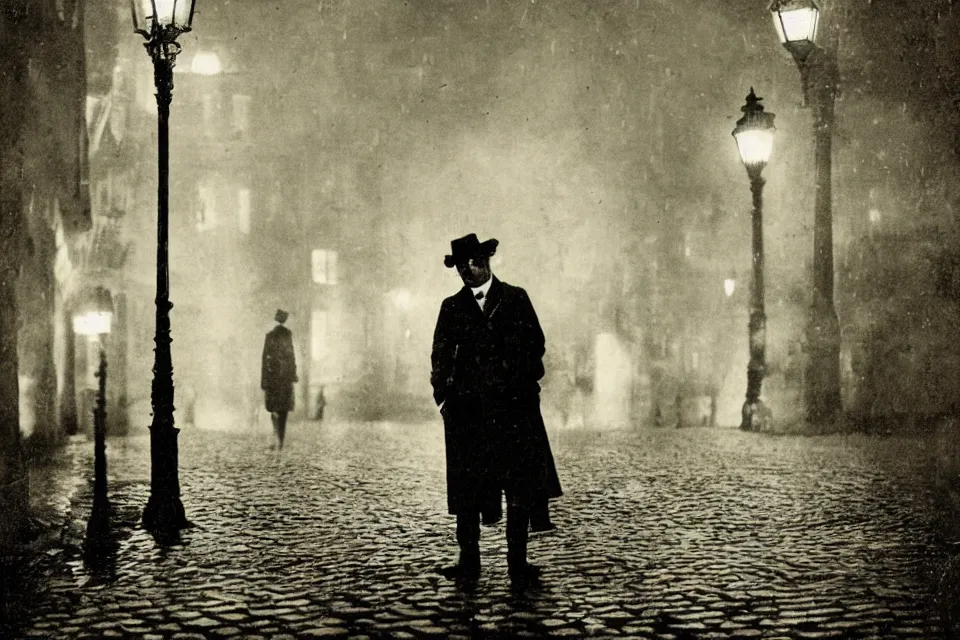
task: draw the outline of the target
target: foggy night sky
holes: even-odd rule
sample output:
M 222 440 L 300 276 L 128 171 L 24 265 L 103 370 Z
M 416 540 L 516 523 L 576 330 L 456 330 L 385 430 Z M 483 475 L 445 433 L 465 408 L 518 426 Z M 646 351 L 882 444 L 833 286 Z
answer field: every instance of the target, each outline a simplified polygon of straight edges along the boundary
M 181 38 L 185 52 L 209 46 L 224 47 L 239 72 L 248 74 L 260 111 L 253 121 L 274 123 L 271 135 L 310 164 L 331 166 L 330 175 L 317 177 L 317 192 L 334 201 L 359 245 L 373 224 L 387 241 L 385 291 L 398 285 L 413 291 L 414 341 L 428 367 L 429 339 L 440 300 L 461 286 L 454 272 L 441 265 L 451 239 L 471 231 L 501 240 L 494 273 L 529 290 L 549 340 L 589 334 L 605 323 L 603 305 L 611 289 L 640 274 L 665 246 L 680 245 L 685 233 L 698 274 L 689 291 L 721 291 L 723 278 L 734 272 L 744 288 L 750 268 L 749 187 L 731 133 L 751 85 L 776 118 L 777 132 L 764 195 L 769 357 L 777 359 L 808 314 L 813 202 L 811 111 L 801 107 L 800 77 L 793 60 L 777 41 L 766 1 L 449 1 L 442 0 L 296 1 L 229 0 L 198 6 L 193 32 Z M 958 196 L 955 178 L 958 118 L 949 96 L 960 96 L 958 77 L 950 72 L 957 55 L 957 10 L 947 4 L 859 0 L 828 4 L 823 23 L 840 59 L 842 87 L 834 139 L 834 227 L 838 272 L 850 242 L 867 234 L 869 208 L 879 206 L 884 231 L 930 223 L 951 225 Z M 709 304 L 693 308 L 680 290 L 677 313 L 710 314 Z M 309 215 L 330 215 L 323 202 L 302 203 Z

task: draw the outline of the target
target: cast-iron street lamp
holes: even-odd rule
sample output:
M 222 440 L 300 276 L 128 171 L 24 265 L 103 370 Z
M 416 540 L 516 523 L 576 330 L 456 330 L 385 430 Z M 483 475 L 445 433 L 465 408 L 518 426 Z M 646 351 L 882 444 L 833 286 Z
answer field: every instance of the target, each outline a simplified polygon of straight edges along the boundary
M 774 0 L 770 6 L 777 32 L 781 42 L 794 58 L 800 71 L 805 103 L 813 109 L 815 160 L 815 202 L 813 280 L 813 295 L 810 321 L 807 328 L 807 358 L 806 386 L 804 391 L 806 420 L 811 424 L 833 423 L 841 413 L 840 370 L 839 362 L 840 340 L 839 323 L 834 302 L 834 285 L 831 176 L 832 152 L 832 134 L 835 100 L 838 92 L 839 76 L 835 55 L 816 44 L 821 12 L 818 0 Z
M 84 295 L 80 306 L 73 317 L 73 329 L 76 334 L 87 336 L 89 340 L 97 342 L 99 354 L 99 364 L 96 376 L 99 380 L 94 413 L 94 486 L 92 510 L 87 529 L 88 539 L 97 540 L 103 537 L 109 529 L 110 509 L 107 487 L 107 469 L 105 448 L 106 394 L 107 364 L 102 336 L 108 335 L 111 330 L 113 311 L 112 297 L 109 291 L 102 287 L 97 287 Z
M 155 356 L 151 395 L 153 414 L 151 429 L 151 493 L 143 514 L 144 527 L 152 532 L 170 534 L 188 526 L 180 495 L 178 468 L 177 430 L 174 425 L 174 391 L 169 312 L 173 305 L 169 299 L 168 237 L 169 151 L 168 121 L 173 85 L 173 69 L 181 46 L 175 41 L 179 35 L 191 29 L 195 0 L 130 0 L 135 32 L 144 35 L 146 48 L 153 61 L 158 111 L 158 221 Z
M 758 431 L 766 413 L 760 400 L 761 389 L 765 368 L 765 329 L 763 255 L 762 190 L 765 182 L 761 174 L 772 152 L 774 125 L 774 114 L 766 113 L 752 87 L 743 107 L 744 116 L 738 120 L 733 132 L 741 158 L 749 176 L 752 196 L 752 272 L 749 325 L 749 342 L 750 358 L 748 366 L 746 399 L 743 406 L 741 429 Z

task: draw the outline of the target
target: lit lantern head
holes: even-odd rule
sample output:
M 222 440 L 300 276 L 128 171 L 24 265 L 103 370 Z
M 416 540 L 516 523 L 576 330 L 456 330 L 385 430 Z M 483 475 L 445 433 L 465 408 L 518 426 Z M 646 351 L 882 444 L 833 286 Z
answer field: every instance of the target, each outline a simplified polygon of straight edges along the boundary
M 181 33 L 190 31 L 194 12 L 195 0 L 130 0 L 135 32 L 149 35 L 157 31 Z
M 112 328 L 113 308 L 112 296 L 106 288 L 98 286 L 87 290 L 80 295 L 80 303 L 73 316 L 73 329 L 77 335 L 94 336 L 109 334 Z
M 797 60 L 802 62 L 816 46 L 816 41 L 821 10 L 818 0 L 774 0 L 769 7 L 771 12 L 777 33 L 781 43 Z
M 746 98 L 746 103 L 741 109 L 745 114 L 737 122 L 732 134 L 735 138 L 742 161 L 749 172 L 760 171 L 767 163 L 772 152 L 774 128 L 774 114 L 764 112 L 764 108 L 760 103 L 761 98 L 755 95 L 752 87 Z

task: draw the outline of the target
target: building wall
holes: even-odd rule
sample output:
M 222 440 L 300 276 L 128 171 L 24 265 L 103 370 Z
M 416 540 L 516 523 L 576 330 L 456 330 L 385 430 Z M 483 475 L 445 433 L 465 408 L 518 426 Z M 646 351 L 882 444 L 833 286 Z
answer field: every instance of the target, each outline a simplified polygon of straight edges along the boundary
M 84 180 L 84 82 L 82 14 L 67 15 L 55 2 L 36 0 L 14 0 L 0 6 L 0 60 L 5 71 L 0 78 L 0 273 L 0 440 L 0 509 L 7 515 L 0 527 L 0 547 L 14 538 L 28 504 L 27 479 L 21 456 L 22 429 L 56 442 L 57 374 L 54 364 L 55 289 L 53 273 L 57 248 L 53 235 L 58 224 L 69 236 L 85 230 L 90 224 Z

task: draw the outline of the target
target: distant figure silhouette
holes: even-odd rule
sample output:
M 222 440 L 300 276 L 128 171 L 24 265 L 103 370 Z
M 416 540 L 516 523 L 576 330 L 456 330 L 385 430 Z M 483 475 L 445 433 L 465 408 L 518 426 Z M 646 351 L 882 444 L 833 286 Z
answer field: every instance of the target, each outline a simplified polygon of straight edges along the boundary
M 473 583 L 481 573 L 479 541 L 481 516 L 487 525 L 498 518 L 502 491 L 507 499 L 507 558 L 509 575 L 514 588 L 537 583 L 541 569 L 527 562 L 527 544 L 532 515 L 536 512 L 535 529 L 552 529 L 547 512 L 547 501 L 562 494 L 540 409 L 539 381 L 543 376 L 544 336 L 527 292 L 494 278 L 488 262 L 499 243 L 494 239 L 481 243 L 474 233 L 451 242 L 452 254 L 446 256 L 444 265 L 456 268 L 464 284 L 459 293 L 443 300 L 433 337 L 431 383 L 444 420 L 448 510 L 457 517 L 456 535 L 460 550 L 458 563 L 440 570 L 446 578 Z
M 326 403 L 324 391 L 324 387 L 322 384 L 319 389 L 316 401 L 317 406 L 314 418 L 315 421 L 322 421 L 324 417 L 324 411 Z
M 262 356 L 261 379 L 261 388 L 264 392 L 266 409 L 270 414 L 279 448 L 283 448 L 288 413 L 295 407 L 294 392 L 294 384 L 297 380 L 295 355 L 291 331 L 282 325 L 288 319 L 288 313 L 278 309 L 274 317 L 278 324 L 266 334 Z
M 183 408 L 183 424 L 196 425 L 196 413 L 197 393 L 193 386 L 189 385 L 181 385 L 182 391 L 180 395 L 182 399 L 180 404 Z

